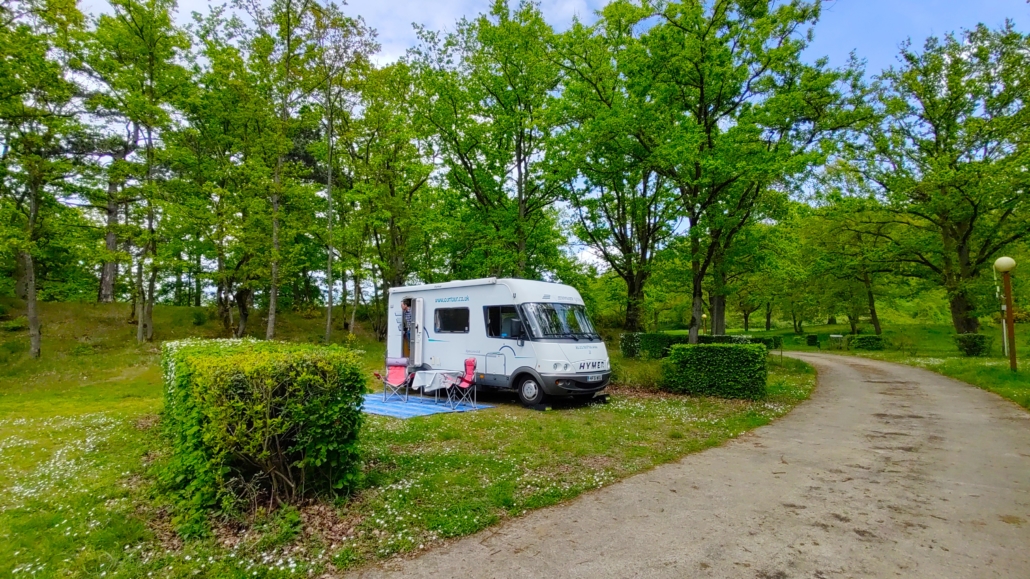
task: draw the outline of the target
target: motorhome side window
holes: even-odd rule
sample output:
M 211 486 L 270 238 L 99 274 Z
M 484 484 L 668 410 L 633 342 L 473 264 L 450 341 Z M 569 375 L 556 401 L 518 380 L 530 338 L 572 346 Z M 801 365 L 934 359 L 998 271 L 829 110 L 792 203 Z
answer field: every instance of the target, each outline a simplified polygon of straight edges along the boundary
M 504 306 L 490 306 L 484 307 L 486 327 L 488 336 L 498 338 L 507 338 L 511 336 L 511 321 L 519 318 L 515 306 L 511 305 Z
M 468 333 L 469 329 L 469 321 L 470 317 L 468 308 L 440 308 L 435 310 L 435 321 L 434 328 L 436 333 Z

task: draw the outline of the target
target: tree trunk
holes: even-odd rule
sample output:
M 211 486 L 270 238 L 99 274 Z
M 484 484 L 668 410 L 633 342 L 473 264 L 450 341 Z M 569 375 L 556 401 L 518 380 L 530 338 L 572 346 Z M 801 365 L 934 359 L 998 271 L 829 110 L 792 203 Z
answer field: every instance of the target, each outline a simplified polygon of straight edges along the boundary
M 327 286 L 327 303 L 324 342 L 328 344 L 331 340 L 332 328 L 332 317 L 334 285 L 333 270 L 333 210 L 333 176 L 334 172 L 333 163 L 333 115 L 330 109 L 327 135 L 328 144 L 327 148 L 328 156 L 327 191 L 327 268 L 326 272 Z
M 964 291 L 955 291 L 951 296 L 949 304 L 954 327 L 957 333 L 961 334 L 972 333 L 976 333 L 979 329 L 979 321 L 974 314 L 974 309 L 970 299 Z
M 638 279 L 639 276 L 632 275 L 626 280 L 627 286 L 627 296 L 626 317 L 624 327 L 625 331 L 630 332 L 639 332 L 641 327 L 641 308 L 644 296 L 644 284 L 642 280 Z
M 118 205 L 114 199 L 117 192 L 117 184 L 112 181 L 108 183 L 108 198 L 106 210 L 106 221 L 105 248 L 108 253 L 107 258 L 102 267 L 98 296 L 98 303 L 114 303 L 115 284 L 118 274 L 118 262 L 112 256 L 117 250 L 117 241 L 116 228 L 118 224 Z
M 173 300 L 174 304 L 177 306 L 183 305 L 183 273 L 182 266 L 177 264 L 175 268 L 175 282 Z M 181 251 L 178 256 L 178 261 L 181 265 L 182 258 Z
M 692 286 L 692 318 L 689 331 L 688 340 L 690 344 L 698 344 L 699 329 L 702 318 L 704 301 L 703 296 L 702 285 L 695 275 Z
M 279 234 L 279 197 L 277 192 L 272 198 L 272 249 L 273 253 L 271 261 L 271 275 L 269 295 L 268 315 L 266 333 L 266 340 L 274 339 L 275 335 L 275 331 L 277 308 L 277 302 L 279 286 L 279 255 L 280 251 Z M 279 180 L 278 173 L 276 179 Z M 276 185 L 278 189 L 278 182 Z
M 354 292 L 353 308 L 352 308 L 350 321 L 349 332 L 353 334 L 355 330 L 356 313 L 358 308 L 360 295 L 361 295 L 360 282 L 359 267 L 355 267 L 353 272 Z
M 749 311 L 744 311 L 743 314 L 743 321 L 744 331 L 745 333 L 749 331 L 749 319 L 751 312 Z
M 765 306 L 765 331 L 771 331 L 772 327 L 771 321 L 772 317 L 772 309 L 771 302 L 767 302 Z
M 26 292 L 27 315 L 29 326 L 30 348 L 30 357 L 38 359 L 41 355 L 41 323 L 38 311 L 36 282 L 34 264 L 34 259 L 29 251 L 21 251 L 21 260 L 23 265 L 26 287 Z
M 858 334 L 858 320 L 857 316 L 848 315 L 848 319 L 852 335 Z
M 194 307 L 200 307 L 202 302 L 201 301 L 202 283 L 200 278 L 202 271 L 201 256 L 199 250 L 198 251 L 195 260 L 195 270 L 193 276 L 194 290 L 193 303 Z
M 249 318 L 250 308 L 250 301 L 252 292 L 250 289 L 242 288 L 235 293 L 235 300 L 239 315 L 239 324 L 235 331 L 235 337 L 242 338 L 245 334 L 247 323 Z
M 832 314 L 828 317 L 827 321 L 827 325 L 835 325 L 838 323 L 835 315 Z
M 137 331 L 137 343 L 143 343 L 145 340 L 145 335 L 144 322 L 145 316 L 144 312 L 146 300 L 146 291 L 143 284 L 143 268 L 144 256 L 142 250 L 136 266 L 135 310 L 134 316 L 136 321 Z
M 145 319 L 144 327 L 145 331 L 144 337 L 147 342 L 153 341 L 154 335 L 153 311 L 156 297 L 156 286 L 157 272 L 156 268 L 152 265 L 149 277 L 146 303 L 144 311 Z
M 882 335 L 882 330 L 876 307 L 875 298 L 872 288 L 871 280 L 869 274 L 866 273 L 863 280 L 867 295 L 869 311 L 873 327 L 876 335 Z
M 726 307 L 726 296 L 716 293 L 711 297 L 712 325 L 712 335 L 725 335 L 726 331 L 725 315 Z
M 723 253 L 719 253 L 717 258 L 719 262 L 715 264 L 713 277 L 715 281 L 715 286 L 711 294 L 711 335 L 725 335 L 726 331 L 726 275 L 722 261 L 721 263 Z

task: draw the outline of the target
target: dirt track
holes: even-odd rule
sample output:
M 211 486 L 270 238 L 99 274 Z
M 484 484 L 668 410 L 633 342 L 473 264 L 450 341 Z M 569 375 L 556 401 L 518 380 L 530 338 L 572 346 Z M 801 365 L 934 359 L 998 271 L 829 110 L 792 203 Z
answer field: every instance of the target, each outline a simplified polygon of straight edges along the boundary
M 361 571 L 357 576 L 454 577 L 753 577 L 757 578 L 900 577 L 951 578 L 1030 577 L 1030 414 L 996 396 L 927 371 L 871 360 L 799 353 L 819 370 L 819 385 L 811 399 L 784 418 L 724 446 L 686 458 L 584 496 L 567 505 L 541 510 L 413 559 L 395 561 Z

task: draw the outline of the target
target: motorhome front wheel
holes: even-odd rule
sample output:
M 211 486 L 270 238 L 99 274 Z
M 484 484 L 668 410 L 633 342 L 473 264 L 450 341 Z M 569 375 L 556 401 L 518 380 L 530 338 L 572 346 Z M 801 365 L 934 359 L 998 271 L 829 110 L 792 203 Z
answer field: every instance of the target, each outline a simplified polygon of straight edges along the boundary
M 519 398 L 522 403 L 530 406 L 542 403 L 545 394 L 533 377 L 523 379 L 518 389 Z

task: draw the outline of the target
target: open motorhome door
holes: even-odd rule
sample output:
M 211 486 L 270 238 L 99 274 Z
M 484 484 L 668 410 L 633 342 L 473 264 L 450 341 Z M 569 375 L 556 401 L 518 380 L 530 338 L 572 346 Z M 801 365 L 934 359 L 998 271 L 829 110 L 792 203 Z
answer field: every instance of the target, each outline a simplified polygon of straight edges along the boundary
M 424 323 L 425 315 L 424 298 L 416 298 L 413 302 L 412 322 L 414 326 L 410 331 L 412 343 L 410 349 L 412 356 L 412 365 L 418 367 L 423 364 Z

